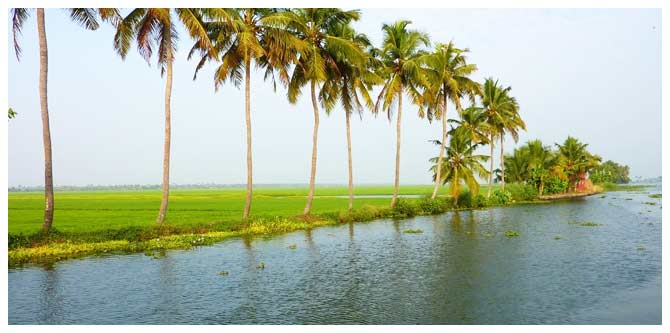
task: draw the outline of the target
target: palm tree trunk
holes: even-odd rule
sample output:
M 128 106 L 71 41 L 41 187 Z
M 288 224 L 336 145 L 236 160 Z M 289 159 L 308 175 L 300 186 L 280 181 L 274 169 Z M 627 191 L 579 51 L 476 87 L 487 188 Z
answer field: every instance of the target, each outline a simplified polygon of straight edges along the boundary
M 311 168 L 309 188 L 306 205 L 303 214 L 308 216 L 310 213 L 314 194 L 315 180 L 316 171 L 317 155 L 317 143 L 318 135 L 319 117 L 317 101 L 315 91 L 315 82 L 313 79 L 311 82 L 311 97 L 313 106 L 314 116 L 313 140 L 312 145 L 312 151 Z
M 50 230 L 53 222 L 54 208 L 53 178 L 52 171 L 52 153 L 50 129 L 47 98 L 48 53 L 44 17 L 44 8 L 37 8 L 37 22 L 39 39 L 40 55 L 39 90 L 40 98 L 40 103 L 43 132 L 43 139 L 45 163 L 45 209 L 43 226 L 43 230 L 47 232 Z
M 446 113 L 447 109 L 446 98 L 446 94 L 444 97 L 445 100 L 444 103 L 445 106 L 442 115 L 442 134 L 440 151 L 438 157 L 438 161 L 437 165 L 436 176 L 433 193 L 432 194 L 431 199 L 435 199 L 437 195 L 439 189 L 439 185 L 441 181 L 441 165 L 443 161 L 444 152 L 446 144 L 447 126 L 447 122 Z
M 346 129 L 347 143 L 348 161 L 349 191 L 349 211 L 353 210 L 353 183 L 352 160 L 352 148 L 350 130 L 350 112 L 345 111 L 346 117 Z
M 167 76 L 166 81 L 164 102 L 165 104 L 165 119 L 164 142 L 163 167 L 162 192 L 161 204 L 159 214 L 157 220 L 157 224 L 163 224 L 165 219 L 168 205 L 169 189 L 169 176 L 170 156 L 171 134 L 171 112 L 170 105 L 173 73 L 172 72 L 172 53 L 170 49 L 168 49 L 167 54 L 168 61 L 167 62 Z
M 246 146 L 247 152 L 246 156 L 247 164 L 247 186 L 246 201 L 243 216 L 245 219 L 249 217 L 252 199 L 252 154 L 251 127 L 250 104 L 250 71 L 251 73 L 250 64 L 250 59 L 248 55 L 245 61 L 245 111 L 246 133 Z
M 458 198 L 460 194 L 458 172 L 458 168 L 455 168 L 454 173 L 454 175 L 452 181 L 450 185 L 452 188 L 452 194 L 454 202 L 454 207 L 458 208 Z
M 399 189 L 400 161 L 401 134 L 401 126 L 402 104 L 402 86 L 398 95 L 398 109 L 396 129 L 396 149 L 395 172 L 395 178 L 393 195 L 391 204 L 391 208 L 394 208 L 397 202 L 398 193 Z
M 490 172 L 489 176 L 488 189 L 487 197 L 488 199 L 491 195 L 492 187 L 493 167 L 493 161 L 494 147 L 493 143 L 494 137 L 492 132 L 491 131 L 490 138 Z
M 543 178 L 544 177 L 540 176 L 540 181 L 539 186 L 538 195 L 541 196 L 543 192 L 544 183 L 543 182 Z
M 505 184 L 505 178 L 504 159 L 504 148 L 503 146 L 504 134 L 501 133 L 500 139 L 501 145 L 500 144 L 501 163 L 501 179 L 502 189 L 504 192 Z

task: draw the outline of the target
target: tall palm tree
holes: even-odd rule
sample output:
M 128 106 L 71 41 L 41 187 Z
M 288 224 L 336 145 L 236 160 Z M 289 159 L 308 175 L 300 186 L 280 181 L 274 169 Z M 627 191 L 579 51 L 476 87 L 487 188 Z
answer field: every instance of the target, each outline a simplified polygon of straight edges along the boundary
M 189 57 L 196 52 L 200 53 L 201 59 L 196 68 L 196 74 L 208 60 L 214 59 L 220 62 L 214 76 L 215 88 L 229 80 L 238 88 L 242 81 L 242 72 L 244 72 L 245 103 L 246 145 L 247 179 L 246 199 L 243 218 L 248 218 L 251 210 L 253 182 L 252 171 L 251 99 L 250 85 L 252 66 L 253 61 L 257 67 L 265 68 L 265 77 L 275 78 L 274 73 L 278 73 L 281 82 L 287 84 L 289 79 L 288 66 L 296 61 L 297 50 L 301 50 L 304 43 L 286 29 L 279 10 L 262 8 L 226 9 L 227 18 L 221 20 L 204 23 L 214 51 L 202 47 L 202 43 L 196 42 L 190 52 Z
M 381 48 L 373 52 L 379 56 L 385 81 L 375 104 L 374 113 L 381 111 L 387 112 L 390 121 L 394 102 L 397 102 L 396 141 L 395 176 L 393 196 L 390 207 L 395 207 L 398 195 L 400 171 L 401 123 L 402 111 L 402 101 L 403 93 L 407 93 L 418 108 L 420 117 L 424 117 L 423 98 L 418 88 L 427 85 L 421 71 L 419 58 L 425 54 L 419 47 L 429 45 L 429 38 L 427 34 L 406 28 L 412 21 L 402 20 L 391 24 L 384 24 L 382 28 L 384 36 Z
M 492 186 L 493 165 L 494 139 L 503 133 L 505 124 L 510 116 L 518 107 L 515 100 L 507 94 L 512 89 L 509 87 L 503 88 L 497 81 L 487 77 L 484 84 L 482 98 L 482 104 L 484 111 L 484 115 L 489 137 L 490 153 L 490 162 L 489 185 L 487 196 L 490 197 Z M 502 181 L 504 184 L 504 168 L 502 171 Z
M 306 205 L 303 214 L 310 215 L 314 194 L 316 170 L 319 117 L 319 108 L 317 98 L 317 90 L 319 86 L 329 79 L 328 75 L 329 71 L 339 72 L 336 59 L 339 54 L 358 66 L 366 61 L 365 52 L 352 41 L 338 36 L 334 32 L 336 26 L 358 20 L 360 16 L 359 10 L 344 11 L 336 8 L 300 8 L 283 14 L 290 21 L 289 27 L 296 36 L 306 44 L 304 49 L 300 54 L 289 82 L 288 91 L 289 102 L 296 103 L 304 86 L 309 84 L 314 117 L 310 180 Z
M 374 104 L 369 92 L 374 84 L 378 84 L 382 82 L 381 78 L 374 72 L 373 63 L 374 59 L 367 53 L 368 60 L 361 64 L 356 64 L 347 58 L 345 53 L 338 53 L 335 58 L 338 71 L 334 71 L 330 66 L 327 72 L 329 79 L 325 81 L 321 90 L 320 98 L 325 105 L 327 114 L 331 112 L 337 102 L 341 105 L 345 114 L 346 126 L 348 169 L 349 211 L 353 210 L 353 182 L 352 149 L 350 123 L 351 114 L 355 111 L 361 116 L 365 106 L 373 110 Z M 357 32 L 349 25 L 342 24 L 334 28 L 333 35 L 353 42 L 363 50 L 370 50 L 371 44 L 366 35 Z
M 39 7 L 36 11 L 37 26 L 40 54 L 39 90 L 42 125 L 42 135 L 44 148 L 45 168 L 45 209 L 43 227 L 44 232 L 48 232 L 53 224 L 54 206 L 53 180 L 52 165 L 52 150 L 48 108 L 47 82 L 48 70 L 48 50 L 46 34 L 44 9 Z M 95 30 L 99 27 L 98 16 L 104 20 L 114 21 L 118 14 L 117 9 L 107 8 L 94 9 L 88 8 L 68 8 L 71 20 L 75 21 L 88 30 Z M 24 8 L 14 8 L 11 10 L 14 48 L 18 60 L 20 60 L 21 52 L 21 48 L 18 39 L 22 28 L 29 15 L 28 9 Z
M 438 159 L 438 166 L 442 163 L 443 155 L 445 148 L 447 133 L 447 105 L 448 99 L 456 106 L 458 113 L 462 114 L 461 99 L 466 94 L 474 105 L 476 95 L 481 93 L 480 85 L 468 77 L 478 68 L 473 64 L 467 64 L 465 55 L 470 49 L 457 49 L 452 42 L 446 44 L 438 44 L 433 52 L 423 56 L 418 60 L 425 65 L 424 69 L 427 79 L 426 98 L 429 120 L 434 116 L 442 121 L 442 145 Z M 437 168 L 437 175 L 431 199 L 435 199 L 439 190 L 441 168 Z
M 519 109 L 519 106 L 515 98 L 508 95 L 508 106 L 503 114 L 502 123 L 499 129 L 500 135 L 501 177 L 501 182 L 502 188 L 504 191 L 505 183 L 504 147 L 504 140 L 505 134 L 509 133 L 512 137 L 515 143 L 518 142 L 518 133 L 520 129 L 525 130 L 526 128 L 525 123 L 518 113 Z M 510 86 L 508 92 L 512 89 Z
M 162 76 L 166 73 L 166 80 L 164 100 L 164 108 L 165 112 L 163 164 L 162 191 L 161 203 L 157 221 L 160 224 L 164 223 L 168 205 L 169 189 L 169 173 L 171 134 L 171 98 L 174 55 L 176 51 L 178 36 L 175 23 L 181 22 L 191 37 L 199 44 L 200 48 L 213 52 L 212 46 L 204 24 L 204 19 L 209 18 L 219 19 L 228 18 L 227 10 L 219 9 L 182 8 L 171 9 L 167 8 L 135 8 L 119 21 L 114 39 L 114 48 L 124 61 L 130 49 L 132 40 L 136 40 L 138 51 L 143 58 L 149 63 L 154 53 L 154 47 L 159 47 L 156 51 L 157 62 Z
M 454 198 L 454 205 L 458 207 L 458 199 L 461 189 L 461 183 L 465 183 L 473 195 L 477 195 L 479 190 L 479 185 L 475 176 L 484 177 L 489 174 L 483 164 L 489 157 L 485 155 L 475 155 L 474 153 L 479 144 L 475 143 L 466 135 L 466 131 L 457 131 L 451 137 L 449 145 L 446 148 L 445 163 L 438 164 L 439 157 L 430 158 L 430 162 L 435 163 L 430 169 L 433 173 L 433 181 L 438 181 L 443 184 L 450 183 L 451 196 Z M 442 170 L 440 173 L 441 178 L 437 180 L 437 170 L 439 165 Z M 439 139 L 433 142 L 438 145 L 443 146 Z

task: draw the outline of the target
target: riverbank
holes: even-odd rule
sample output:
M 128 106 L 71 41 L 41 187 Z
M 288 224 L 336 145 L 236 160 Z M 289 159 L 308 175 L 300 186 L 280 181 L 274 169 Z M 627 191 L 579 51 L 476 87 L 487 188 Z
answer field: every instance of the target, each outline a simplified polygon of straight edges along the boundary
M 318 213 L 308 217 L 286 214 L 287 208 L 295 208 L 288 204 L 284 207 L 280 202 L 275 210 L 276 216 L 261 215 L 248 220 L 234 218 L 204 223 L 179 223 L 169 219 L 167 224 L 159 226 L 153 224 L 111 228 L 107 229 L 81 223 L 78 229 L 62 229 L 58 227 L 48 234 L 37 232 L 27 234 L 19 233 L 12 233 L 12 199 L 17 200 L 10 196 L 10 229 L 8 249 L 9 266 L 13 267 L 28 263 L 47 264 L 66 259 L 95 255 L 144 252 L 148 255 L 154 255 L 168 249 L 185 249 L 212 244 L 233 237 L 252 237 L 262 235 L 271 235 L 335 224 L 363 222 L 387 218 L 403 218 L 421 215 L 436 215 L 451 211 L 470 209 L 480 209 L 500 205 L 483 203 L 472 200 L 465 202 L 461 201 L 461 207 L 454 207 L 445 196 L 434 200 L 423 198 L 402 198 L 395 209 L 388 208 L 388 198 L 366 198 L 356 199 L 357 208 L 350 212 L 346 210 L 347 199 L 337 198 L 327 198 L 323 193 L 322 197 L 314 201 L 323 204 Z M 287 197 L 285 191 L 280 193 L 276 191 L 274 201 L 281 202 L 288 198 L 289 203 L 299 199 L 300 203 L 304 203 L 304 197 L 298 196 Z M 514 200 L 504 205 L 517 205 L 535 203 L 546 203 L 550 201 L 532 200 Z M 404 194 L 411 195 L 430 188 L 404 188 Z M 340 207 L 336 210 L 326 210 L 336 205 L 325 205 L 330 200 L 336 200 Z M 379 190 L 367 189 L 360 192 L 370 196 Z M 201 210 L 211 217 L 216 212 L 211 210 Z M 203 191 L 195 191 L 191 195 L 202 196 Z M 340 189 L 330 189 L 331 193 L 337 194 Z M 207 201 L 199 204 L 206 206 L 211 202 Z M 261 199 L 254 202 L 268 203 Z M 112 194 L 106 193 L 103 197 L 108 197 Z M 210 192 L 210 197 L 218 196 Z M 262 214 L 269 212 L 260 210 Z M 140 211 L 140 216 L 146 212 Z M 80 212 L 84 217 L 86 212 Z

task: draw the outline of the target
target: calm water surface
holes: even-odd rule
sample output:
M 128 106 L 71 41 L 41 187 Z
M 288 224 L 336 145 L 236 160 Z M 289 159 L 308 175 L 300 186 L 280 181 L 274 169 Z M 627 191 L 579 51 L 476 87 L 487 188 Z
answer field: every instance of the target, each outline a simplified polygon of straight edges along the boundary
M 439 216 L 328 227 L 262 239 L 232 239 L 213 246 L 187 251 L 169 251 L 157 259 L 142 254 L 96 257 L 60 262 L 49 268 L 31 267 L 9 270 L 9 324 L 435 324 L 661 324 L 661 199 L 650 199 L 647 192 L 614 192 L 569 202 L 449 213 Z M 503 234 L 508 230 L 519 231 L 520 237 L 508 238 Z M 595 227 L 581 226 L 570 221 L 601 223 Z M 403 233 L 408 229 L 422 229 L 420 234 Z M 229 276 L 219 276 L 220 271 L 229 271 Z M 262 261 L 264 269 L 255 268 Z

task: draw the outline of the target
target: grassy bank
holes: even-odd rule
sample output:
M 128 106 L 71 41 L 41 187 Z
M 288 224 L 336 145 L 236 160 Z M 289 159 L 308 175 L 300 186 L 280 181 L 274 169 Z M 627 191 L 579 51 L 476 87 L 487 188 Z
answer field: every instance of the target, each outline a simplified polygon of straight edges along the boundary
M 432 186 L 402 186 L 400 193 L 404 195 L 417 195 L 421 198 L 403 198 L 393 211 L 388 208 L 390 197 L 363 197 L 355 199 L 355 210 L 347 212 L 347 189 L 343 187 L 318 188 L 314 204 L 314 214 L 309 217 L 298 216 L 305 202 L 306 189 L 294 188 L 261 189 L 254 192 L 253 218 L 246 220 L 241 219 L 244 202 L 244 191 L 239 189 L 213 190 L 185 190 L 172 192 L 167 223 L 161 226 L 155 224 L 156 209 L 160 200 L 160 193 L 156 191 L 83 192 L 61 192 L 56 195 L 58 201 L 55 229 L 46 235 L 40 231 L 43 201 L 41 193 L 9 193 L 9 265 L 13 266 L 29 263 L 49 263 L 64 259 L 98 254 L 144 252 L 149 254 L 168 249 L 184 249 L 211 244 L 232 237 L 275 234 L 341 223 L 361 222 L 384 218 L 402 218 L 420 215 L 434 215 L 457 209 L 483 208 L 489 206 L 538 202 L 527 189 L 507 185 L 514 195 L 505 201 L 483 200 L 483 195 L 473 197 L 465 191 L 459 198 L 459 207 L 454 207 L 444 187 L 438 200 L 425 199 L 432 190 Z M 356 196 L 389 195 L 392 191 L 391 187 L 357 187 Z M 486 193 L 487 188 L 483 188 L 480 193 Z

